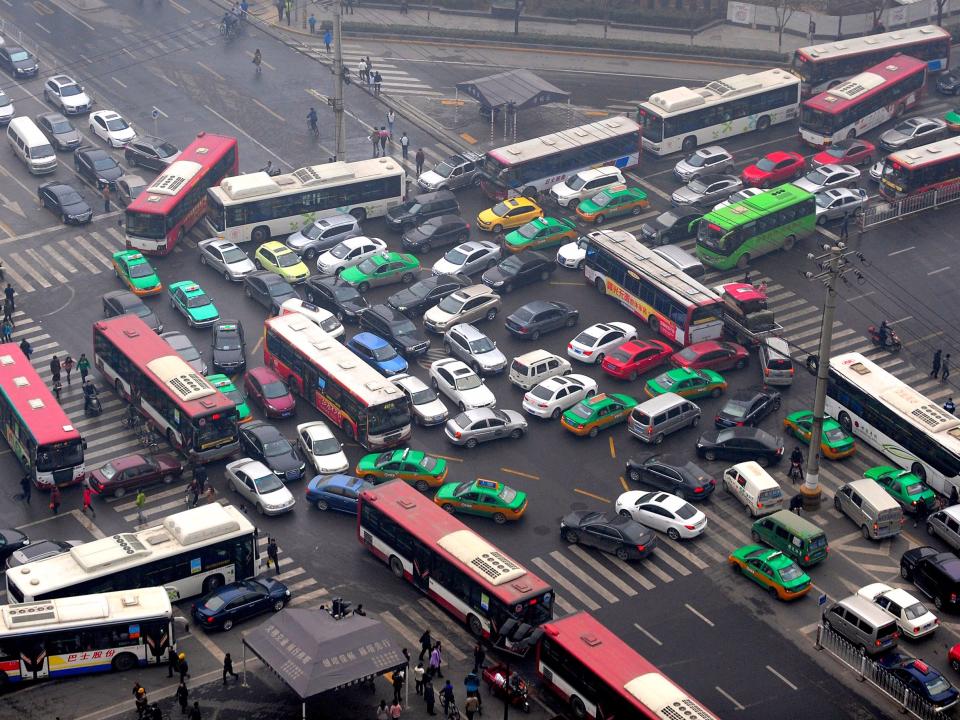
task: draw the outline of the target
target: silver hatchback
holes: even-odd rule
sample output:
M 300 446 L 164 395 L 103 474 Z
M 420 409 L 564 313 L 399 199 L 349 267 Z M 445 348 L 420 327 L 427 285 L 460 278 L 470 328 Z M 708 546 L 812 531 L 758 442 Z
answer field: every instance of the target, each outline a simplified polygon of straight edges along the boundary
M 512 410 L 499 410 L 491 408 L 481 408 L 464 411 L 445 423 L 445 435 L 452 444 L 472 448 L 479 443 L 503 438 L 520 439 L 525 433 L 528 426 L 526 421 L 520 413 Z
M 358 220 L 351 215 L 344 213 L 317 219 L 287 237 L 286 244 L 306 261 L 312 263 L 320 253 L 330 249 L 343 240 L 361 235 L 361 230 Z
M 450 354 L 460 359 L 473 369 L 479 375 L 499 374 L 507 368 L 507 358 L 497 347 L 495 342 L 477 328 L 468 323 L 461 323 L 451 327 L 444 335 L 443 347 Z

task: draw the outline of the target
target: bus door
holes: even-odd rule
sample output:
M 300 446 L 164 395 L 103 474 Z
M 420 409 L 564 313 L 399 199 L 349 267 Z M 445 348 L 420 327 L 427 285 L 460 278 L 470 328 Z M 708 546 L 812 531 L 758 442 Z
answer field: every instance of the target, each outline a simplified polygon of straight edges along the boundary
M 28 638 L 21 647 L 20 654 L 20 667 L 21 677 L 23 680 L 34 679 L 41 679 L 49 676 L 48 660 L 45 646 L 42 640 Z
M 430 550 L 424 547 L 419 542 L 415 544 L 413 559 L 413 565 L 412 582 L 417 588 L 426 593 L 429 589 L 429 583 L 431 571 L 432 559 L 432 555 Z
M 173 639 L 170 634 L 171 626 L 168 622 L 149 622 L 144 624 L 143 634 L 145 643 L 149 651 L 148 663 L 151 658 L 155 659 L 155 664 L 161 664 L 166 658 L 167 651 L 172 647 Z

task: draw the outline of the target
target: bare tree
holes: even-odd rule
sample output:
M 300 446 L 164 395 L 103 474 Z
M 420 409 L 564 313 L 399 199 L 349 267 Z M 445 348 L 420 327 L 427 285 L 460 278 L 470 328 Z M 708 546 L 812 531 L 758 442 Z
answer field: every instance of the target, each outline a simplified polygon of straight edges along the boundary
M 782 44 L 784 29 L 797 11 L 811 13 L 823 9 L 824 3 L 820 0 L 761 0 L 760 4 L 770 7 L 774 13 L 776 21 L 776 28 L 778 35 L 778 52 L 782 52 Z
M 946 4 L 948 0 L 935 0 L 937 12 L 937 25 L 942 27 L 943 21 L 943 11 Z

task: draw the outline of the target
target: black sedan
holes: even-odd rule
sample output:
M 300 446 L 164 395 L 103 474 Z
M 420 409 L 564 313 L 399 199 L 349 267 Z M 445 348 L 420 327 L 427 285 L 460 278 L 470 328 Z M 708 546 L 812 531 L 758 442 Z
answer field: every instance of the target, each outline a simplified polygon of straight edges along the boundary
M 955 70 L 948 72 L 942 73 L 937 77 L 936 86 L 937 91 L 946 95 L 957 95 L 960 91 L 960 74 Z
M 109 152 L 105 150 L 88 146 L 82 146 L 74 151 L 74 164 L 79 175 L 98 188 L 107 183 L 111 190 L 116 190 L 116 182 L 124 173 L 123 169 Z
M 497 265 L 485 271 L 482 275 L 481 279 L 484 284 L 500 293 L 510 292 L 514 289 L 540 280 L 544 281 L 548 280 L 556 267 L 556 262 L 535 251 L 528 251 L 512 255 L 504 259 Z
M 409 230 L 402 235 L 401 243 L 404 249 L 411 252 L 428 253 L 434 248 L 456 245 L 469 240 L 470 225 L 460 217 L 456 215 L 444 215 L 431 218 L 415 228 Z
M 228 374 L 232 374 L 243 371 L 246 367 L 244 329 L 238 320 L 221 320 L 213 325 L 212 342 L 212 359 L 214 371 Z
M 18 46 L 12 45 L 7 47 L 0 46 L 0 67 L 2 67 L 11 75 L 15 77 L 32 77 L 37 75 L 39 67 L 38 62 L 35 56 L 25 49 Z
M 286 300 L 300 297 L 294 288 L 285 280 L 278 275 L 269 271 L 258 271 L 244 277 L 244 291 L 247 297 L 256 301 L 268 309 L 272 315 L 279 314 L 280 307 Z
M 126 290 L 117 290 L 106 293 L 102 297 L 103 312 L 105 319 L 125 314 L 132 314 L 138 316 L 152 329 L 158 333 L 162 332 L 163 326 L 159 319 L 141 298 Z
M 742 389 L 734 392 L 715 417 L 715 426 L 719 428 L 747 426 L 754 426 L 767 415 L 781 408 L 781 396 L 779 392 L 772 390 L 760 390 Z
M 698 456 L 711 460 L 721 459 L 731 461 L 735 463 L 753 460 L 762 466 L 777 464 L 782 457 L 784 450 L 782 438 L 776 437 L 758 428 L 750 427 L 734 427 L 704 432 L 699 439 L 696 447 Z
M 213 590 L 197 601 L 191 608 L 191 614 L 195 622 L 205 630 L 221 629 L 228 632 L 238 622 L 268 611 L 278 612 L 284 608 L 291 595 L 290 591 L 284 583 L 269 577 L 262 577 L 227 584 Z
M 535 341 L 544 333 L 565 327 L 570 328 L 575 326 L 579 318 L 579 311 L 567 304 L 559 301 L 550 301 L 536 300 L 521 306 L 505 319 L 505 326 L 509 332 L 520 339 Z
M 656 246 L 678 242 L 696 237 L 700 220 L 704 214 L 702 210 L 690 205 L 682 205 L 671 209 L 661 214 L 656 218 L 641 226 L 642 241 L 646 244 Z
M 262 421 L 252 421 L 240 429 L 240 439 L 243 453 L 250 458 L 261 461 L 275 473 L 283 482 L 299 480 L 304 476 L 306 466 L 295 447 L 274 426 Z
M 151 136 L 139 136 L 124 146 L 124 157 L 127 164 L 131 167 L 142 166 L 160 172 L 166 169 L 180 154 L 180 150 L 174 145 L 162 139 Z
M 323 277 L 315 276 L 308 279 L 303 287 L 307 301 L 327 310 L 335 315 L 341 323 L 348 322 L 357 323 L 361 312 L 368 307 L 367 300 L 352 286 L 342 282 L 334 277 Z
M 388 297 L 387 304 L 409 316 L 419 318 L 428 310 L 437 304 L 444 298 L 456 291 L 472 284 L 469 278 L 461 275 L 442 274 L 422 279 Z
M 27 535 L 18 530 L 10 528 L 0 529 L 0 561 L 4 560 L 14 552 L 21 549 L 30 543 L 30 541 Z
M 43 206 L 59 215 L 65 224 L 81 225 L 89 222 L 92 218 L 92 209 L 78 192 L 68 184 L 56 181 L 52 181 L 42 184 L 38 189 L 38 199 Z
M 641 462 L 630 458 L 626 464 L 626 476 L 633 482 L 666 491 L 688 501 L 706 500 L 716 488 L 716 480 L 696 464 L 679 459 L 673 461 L 657 456 L 652 456 Z
M 617 556 L 620 560 L 641 559 L 649 555 L 658 542 L 653 531 L 629 517 L 593 511 L 573 511 L 561 519 L 561 537 L 568 543 L 590 546 Z

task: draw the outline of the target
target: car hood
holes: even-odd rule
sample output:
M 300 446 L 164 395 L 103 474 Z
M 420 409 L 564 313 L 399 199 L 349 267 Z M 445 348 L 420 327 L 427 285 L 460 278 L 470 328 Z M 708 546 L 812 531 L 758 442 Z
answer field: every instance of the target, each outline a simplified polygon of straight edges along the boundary
M 457 391 L 465 404 L 475 407 L 493 407 L 496 400 L 494 395 L 490 389 L 482 384 L 480 386 L 466 391 Z
M 438 398 L 426 403 L 413 406 L 416 411 L 426 417 L 435 417 L 445 415 L 447 411 L 446 407 L 440 399 Z
M 418 182 L 425 185 L 432 186 L 436 186 L 446 181 L 447 180 L 433 170 L 427 170 L 419 175 Z
M 214 349 L 213 353 L 215 361 L 220 362 L 239 362 L 244 356 L 243 350 L 240 348 L 235 349 Z
M 72 107 L 82 106 L 91 104 L 91 99 L 84 91 L 79 94 L 60 98 L 64 105 Z
M 356 265 L 345 269 L 340 275 L 340 279 L 344 282 L 352 284 L 358 284 L 364 281 L 372 281 L 373 277 L 365 275 Z
M 407 289 L 403 289 L 393 294 L 389 299 L 389 304 L 392 306 L 397 308 L 417 305 L 425 299 L 417 296 Z
M 880 137 L 880 141 L 888 145 L 900 145 L 913 139 L 913 136 L 907 135 L 895 129 L 885 131 Z
M 81 200 L 80 201 L 63 206 L 63 211 L 68 215 L 77 216 L 92 212 L 90 206 L 85 201 Z
M 454 265 L 444 258 L 440 258 L 435 263 L 432 269 L 433 274 L 457 274 L 462 272 L 466 269 L 460 266 Z
M 186 308 L 187 312 L 195 319 L 200 320 L 207 320 L 215 318 L 219 316 L 218 311 L 213 303 L 195 308 Z
M 81 137 L 78 131 L 74 129 L 64 132 L 58 133 L 54 133 L 54 137 L 59 143 L 68 145 L 81 142 Z
M 576 242 L 571 242 L 565 244 L 560 247 L 557 253 L 558 257 L 566 259 L 573 259 L 581 256 L 585 256 L 585 250 L 579 247 Z
M 291 503 L 294 499 L 292 493 L 285 487 L 284 487 L 260 496 L 264 503 L 268 506 L 281 507 Z
M 253 272 L 257 269 L 253 261 L 248 258 L 247 259 L 226 265 L 229 272 L 236 275 L 245 275 Z
M 265 463 L 273 472 L 293 472 L 298 474 L 303 464 L 295 450 L 292 448 L 284 453 L 266 458 L 264 458 Z
M 112 182 L 117 180 L 124 174 L 124 170 L 119 165 L 106 170 L 95 170 L 94 173 L 100 179 Z
M 499 367 L 505 365 L 507 360 L 506 356 L 498 349 L 495 348 L 487 352 L 473 355 L 473 358 L 483 367 Z
M 792 184 L 801 189 L 814 194 L 819 191 L 824 189 L 825 186 L 818 185 L 811 182 L 804 177 L 794 181 Z
M 492 285 L 500 284 L 514 280 L 516 275 L 504 273 L 498 265 L 485 271 L 482 275 L 482 280 L 485 284 Z
M 341 451 L 330 455 L 314 456 L 313 457 L 318 472 L 322 474 L 333 474 L 346 471 L 349 467 L 349 462 L 345 454 Z

